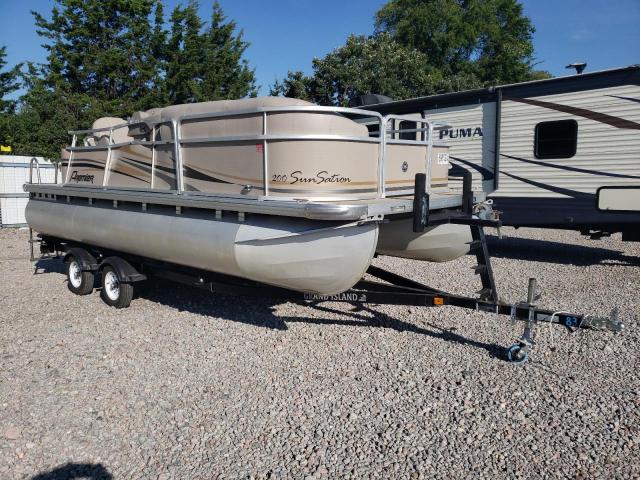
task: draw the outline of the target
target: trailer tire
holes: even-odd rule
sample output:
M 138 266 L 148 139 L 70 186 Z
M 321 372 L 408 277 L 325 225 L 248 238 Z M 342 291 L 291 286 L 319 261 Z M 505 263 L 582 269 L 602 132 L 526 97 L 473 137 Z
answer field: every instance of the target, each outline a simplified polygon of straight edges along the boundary
M 117 308 L 127 308 L 130 304 L 133 297 L 133 286 L 129 283 L 122 283 L 117 273 L 111 266 L 107 265 L 102 270 L 102 287 L 100 295 L 103 301 L 110 306 Z
M 94 285 L 95 279 L 94 273 L 91 271 L 83 271 L 80 261 L 74 256 L 70 255 L 66 260 L 67 285 L 70 291 L 77 295 L 87 295 L 92 293 Z

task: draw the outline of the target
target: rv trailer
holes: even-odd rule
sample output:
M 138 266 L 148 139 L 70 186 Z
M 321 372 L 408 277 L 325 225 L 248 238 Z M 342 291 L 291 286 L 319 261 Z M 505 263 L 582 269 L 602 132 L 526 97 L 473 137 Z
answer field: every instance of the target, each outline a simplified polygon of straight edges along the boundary
M 640 240 L 640 103 L 640 65 L 629 67 L 542 80 L 363 106 L 385 114 L 391 113 L 415 116 L 446 124 L 447 128 L 439 130 L 437 140 L 448 146 L 452 163 L 472 172 L 474 189 L 486 192 L 505 225 L 579 230 L 594 237 L 622 231 L 625 240 Z M 615 196 L 615 206 L 608 201 Z

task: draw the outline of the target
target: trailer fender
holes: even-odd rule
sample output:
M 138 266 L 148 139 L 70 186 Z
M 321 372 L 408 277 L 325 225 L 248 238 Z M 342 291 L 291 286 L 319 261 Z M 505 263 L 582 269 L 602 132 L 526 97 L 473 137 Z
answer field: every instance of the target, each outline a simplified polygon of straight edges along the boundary
M 106 265 L 110 266 L 117 275 L 118 279 L 121 283 L 132 283 L 142 281 L 147 279 L 146 275 L 140 273 L 129 263 L 125 260 L 119 257 L 112 256 L 105 258 L 100 264 L 99 269 L 101 272 Z
M 98 270 L 99 266 L 98 262 L 93 255 L 86 250 L 78 247 L 75 247 L 68 249 L 63 258 L 63 260 L 66 264 L 70 256 L 76 258 L 81 267 L 82 271 L 94 271 Z

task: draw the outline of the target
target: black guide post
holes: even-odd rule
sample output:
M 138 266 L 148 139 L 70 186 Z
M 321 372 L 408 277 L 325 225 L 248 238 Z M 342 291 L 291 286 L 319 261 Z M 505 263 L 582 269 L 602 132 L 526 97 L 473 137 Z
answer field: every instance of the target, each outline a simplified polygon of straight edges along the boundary
M 417 173 L 415 176 L 415 184 L 413 208 L 413 232 L 419 233 L 424 232 L 425 228 L 429 221 L 429 197 L 426 191 L 426 174 L 422 173 Z
M 471 215 L 473 210 L 473 202 L 472 179 L 472 173 L 468 170 L 454 163 L 449 171 L 449 177 L 461 177 L 463 181 L 463 190 L 462 209 L 465 214 Z
M 482 300 L 494 302 L 498 302 L 498 295 L 494 275 L 492 269 L 484 231 L 482 226 L 478 225 L 471 225 L 470 227 L 473 241 L 471 245 L 471 251 L 476 257 L 477 261 L 477 265 L 474 269 L 475 273 L 480 275 L 482 286 L 479 295 Z

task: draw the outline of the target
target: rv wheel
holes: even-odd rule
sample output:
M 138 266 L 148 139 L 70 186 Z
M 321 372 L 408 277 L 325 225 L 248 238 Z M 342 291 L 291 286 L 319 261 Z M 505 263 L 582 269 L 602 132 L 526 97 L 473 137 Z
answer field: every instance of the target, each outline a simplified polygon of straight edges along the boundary
M 94 274 L 90 271 L 83 271 L 79 262 L 74 256 L 70 256 L 67 260 L 66 265 L 68 285 L 69 290 L 78 295 L 85 295 L 89 294 L 93 291 L 94 283 Z
M 100 295 L 105 303 L 116 308 L 125 308 L 130 305 L 133 295 L 133 286 L 128 283 L 121 283 L 116 272 L 110 267 L 110 266 L 106 266 L 102 271 L 102 289 Z

